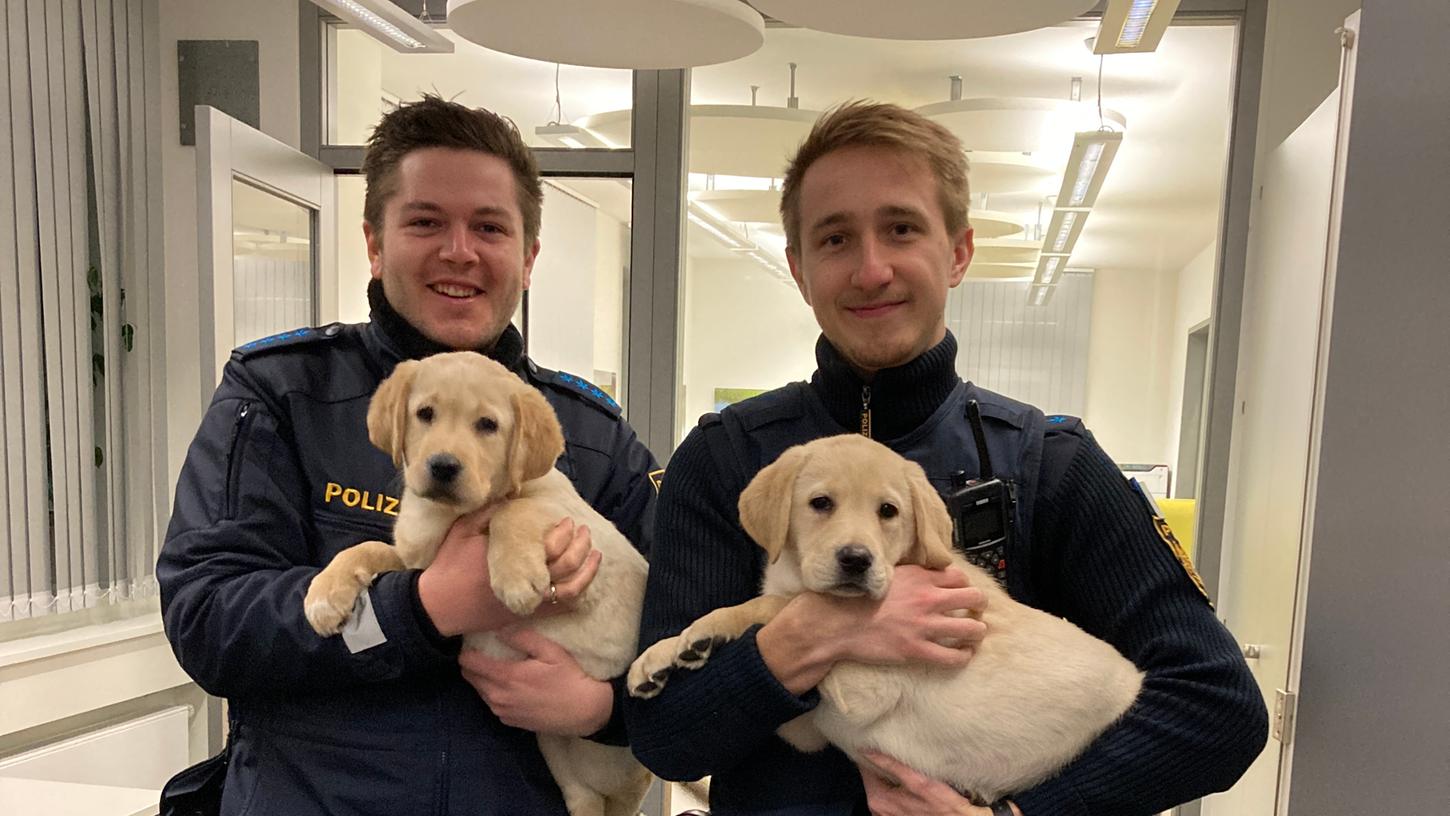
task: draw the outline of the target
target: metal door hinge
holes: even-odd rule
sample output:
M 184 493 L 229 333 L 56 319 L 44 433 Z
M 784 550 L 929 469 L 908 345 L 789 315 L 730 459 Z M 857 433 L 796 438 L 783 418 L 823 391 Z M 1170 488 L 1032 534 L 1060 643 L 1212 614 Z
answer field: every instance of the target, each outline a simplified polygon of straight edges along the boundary
M 1272 728 L 1272 737 L 1287 747 L 1292 741 L 1296 722 L 1297 704 L 1298 697 L 1296 692 L 1286 691 L 1282 689 L 1276 689 Z

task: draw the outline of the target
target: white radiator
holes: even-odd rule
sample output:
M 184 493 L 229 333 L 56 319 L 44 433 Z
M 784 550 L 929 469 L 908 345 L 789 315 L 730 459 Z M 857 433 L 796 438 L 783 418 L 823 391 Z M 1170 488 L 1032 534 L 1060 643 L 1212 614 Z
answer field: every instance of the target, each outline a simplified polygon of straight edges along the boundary
M 174 706 L 160 711 L 73 737 L 0 760 L 0 777 L 134 788 L 158 789 L 179 770 L 189 764 L 189 706 Z

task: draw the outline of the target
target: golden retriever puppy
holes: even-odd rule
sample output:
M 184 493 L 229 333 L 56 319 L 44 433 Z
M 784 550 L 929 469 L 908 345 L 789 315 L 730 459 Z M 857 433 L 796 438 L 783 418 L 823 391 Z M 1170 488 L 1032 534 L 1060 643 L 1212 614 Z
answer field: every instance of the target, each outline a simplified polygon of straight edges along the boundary
M 597 575 L 568 612 L 531 621 L 530 627 L 569 651 L 588 675 L 604 681 L 622 674 L 634 656 L 647 569 L 645 560 L 622 534 L 578 495 L 568 478 L 553 468 L 565 445 L 557 417 L 542 395 L 501 365 L 474 352 L 456 352 L 400 363 L 370 401 L 367 423 L 371 442 L 392 456 L 403 472 L 404 488 L 391 546 L 379 541 L 364 542 L 339 553 L 310 584 L 304 611 L 315 631 L 335 635 L 377 573 L 405 568 L 422 568 L 431 563 L 448 529 L 459 516 L 495 502 L 502 502 L 490 521 L 488 555 L 491 585 L 498 598 L 514 613 L 529 616 L 548 595 L 550 582 L 543 542 L 546 532 L 566 516 L 591 529 L 593 546 L 604 555 Z M 539 734 L 538 743 L 572 816 L 635 816 L 651 777 L 626 747 L 606 746 L 580 738 Z M 496 657 L 521 658 L 491 633 L 465 635 L 465 646 Z
M 985 803 L 1043 781 L 1078 755 L 1135 702 L 1144 675 L 1111 646 L 1063 620 L 1014 601 L 988 574 L 968 563 L 951 549 L 952 527 L 945 505 L 920 468 L 879 443 L 857 435 L 842 435 L 791 448 L 757 475 L 738 499 L 742 526 L 769 555 L 761 597 L 707 614 L 676 637 L 653 644 L 633 665 L 628 679 L 631 695 L 645 698 L 657 695 L 673 669 L 699 667 L 717 644 L 739 637 L 750 625 L 767 623 L 793 596 L 805 591 L 881 599 L 889 589 L 894 564 L 917 564 L 932 569 L 955 566 L 987 595 L 986 633 L 970 662 L 960 669 L 923 665 L 882 666 L 839 662 L 820 684 L 821 703 L 815 710 L 781 727 L 778 734 L 800 750 L 815 752 L 831 742 L 857 762 L 866 751 L 880 751 Z

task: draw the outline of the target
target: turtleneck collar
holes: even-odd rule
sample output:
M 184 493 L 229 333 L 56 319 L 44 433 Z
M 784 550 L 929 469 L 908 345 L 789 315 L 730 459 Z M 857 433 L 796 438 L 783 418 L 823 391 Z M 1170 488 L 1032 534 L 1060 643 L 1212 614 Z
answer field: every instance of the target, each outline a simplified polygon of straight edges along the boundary
M 377 337 L 381 345 L 399 359 L 419 359 L 436 354 L 455 350 L 428 338 L 394 309 L 385 296 L 381 281 L 375 278 L 369 282 L 367 293 L 370 307 L 370 329 Z M 474 349 L 514 371 L 522 361 L 525 351 L 522 335 L 511 323 L 490 347 Z
M 892 439 L 902 436 L 924 423 L 962 381 L 954 366 L 958 348 L 954 335 L 948 330 L 942 342 L 902 366 L 879 370 L 869 384 L 873 439 Z M 811 386 L 835 420 L 845 428 L 856 431 L 860 426 L 866 383 L 823 335 L 817 341 L 816 352 L 818 367 L 811 380 Z

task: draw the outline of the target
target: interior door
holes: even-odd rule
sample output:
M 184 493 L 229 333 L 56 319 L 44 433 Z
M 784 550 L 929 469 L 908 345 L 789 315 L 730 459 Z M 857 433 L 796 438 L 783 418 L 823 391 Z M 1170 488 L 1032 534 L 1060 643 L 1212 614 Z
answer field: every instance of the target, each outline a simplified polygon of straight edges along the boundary
M 201 384 L 203 405 L 209 400 L 232 348 L 276 333 L 335 320 L 338 312 L 336 258 L 336 185 L 331 168 L 212 107 L 196 107 L 198 191 L 199 261 Z
M 1339 191 L 1352 95 L 1353 49 L 1348 49 L 1340 85 L 1285 142 L 1266 157 L 1254 214 L 1245 291 L 1237 393 L 1239 402 L 1231 459 L 1230 508 L 1222 570 L 1219 614 L 1240 641 L 1271 715 L 1272 733 L 1266 749 L 1232 790 L 1204 800 L 1204 813 L 1214 816 L 1274 816 L 1285 812 L 1292 759 L 1293 710 L 1298 684 L 1304 590 L 1308 574 L 1316 451 L 1321 420 L 1322 368 L 1326 352 L 1334 272 L 1326 248 L 1337 243 Z M 1345 25 L 1351 43 L 1357 15 Z

